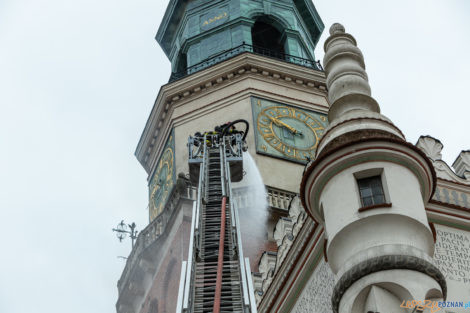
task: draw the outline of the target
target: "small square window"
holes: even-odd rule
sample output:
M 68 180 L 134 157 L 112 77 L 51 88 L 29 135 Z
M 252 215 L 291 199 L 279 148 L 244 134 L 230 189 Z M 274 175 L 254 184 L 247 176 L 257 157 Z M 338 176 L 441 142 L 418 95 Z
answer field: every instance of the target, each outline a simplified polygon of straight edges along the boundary
M 376 176 L 366 178 L 357 179 L 362 205 L 364 207 L 386 203 L 385 198 L 381 177 L 380 175 Z

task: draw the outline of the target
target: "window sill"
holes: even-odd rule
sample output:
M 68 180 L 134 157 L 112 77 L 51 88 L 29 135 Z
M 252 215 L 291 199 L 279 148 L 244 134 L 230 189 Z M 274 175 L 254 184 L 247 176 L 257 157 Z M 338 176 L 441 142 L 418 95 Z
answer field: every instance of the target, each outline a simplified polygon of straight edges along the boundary
M 380 204 L 373 205 L 362 207 L 357 210 L 360 212 L 362 212 L 374 209 L 381 208 L 388 208 L 392 207 L 392 203 L 384 203 Z

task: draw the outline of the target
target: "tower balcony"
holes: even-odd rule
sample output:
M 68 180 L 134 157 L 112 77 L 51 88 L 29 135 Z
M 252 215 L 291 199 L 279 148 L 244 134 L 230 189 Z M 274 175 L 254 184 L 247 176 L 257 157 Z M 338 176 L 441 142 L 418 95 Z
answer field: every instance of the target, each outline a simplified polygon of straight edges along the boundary
M 222 62 L 243 53 L 251 53 L 283 61 L 289 63 L 298 65 L 324 72 L 324 70 L 319 60 L 315 61 L 288 54 L 275 50 L 268 49 L 244 43 L 231 49 L 224 51 L 202 61 L 181 71 L 172 73 L 169 80 L 170 83 L 197 72 L 214 65 Z

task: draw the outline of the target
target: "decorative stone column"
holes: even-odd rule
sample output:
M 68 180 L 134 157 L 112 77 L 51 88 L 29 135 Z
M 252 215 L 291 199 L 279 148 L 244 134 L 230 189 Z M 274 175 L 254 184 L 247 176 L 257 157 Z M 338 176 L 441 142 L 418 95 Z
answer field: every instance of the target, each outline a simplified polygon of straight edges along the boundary
M 425 205 L 430 199 L 434 191 L 436 178 L 433 167 L 424 153 L 413 145 L 406 142 L 403 134 L 390 120 L 381 114 L 379 105 L 372 97 L 362 53 L 356 45 L 356 40 L 339 24 L 334 24 L 330 29 L 330 36 L 326 41 L 324 62 L 331 105 L 328 118 L 330 123 L 319 145 L 316 158 L 304 173 L 300 190 L 302 203 L 311 217 L 325 227 L 327 241 L 326 250 L 329 265 L 337 278 L 332 300 L 334 313 L 395 312 L 408 312 L 399 305 L 405 300 L 441 299 L 446 297 L 446 283 L 443 275 L 431 261 L 434 250 L 434 238 L 425 211 Z

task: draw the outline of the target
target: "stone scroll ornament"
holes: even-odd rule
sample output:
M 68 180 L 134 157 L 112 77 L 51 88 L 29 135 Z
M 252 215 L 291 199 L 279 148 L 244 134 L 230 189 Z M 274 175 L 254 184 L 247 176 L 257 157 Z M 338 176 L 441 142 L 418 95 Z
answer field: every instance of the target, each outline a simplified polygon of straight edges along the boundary
M 442 290 L 444 299 L 445 300 L 447 296 L 447 287 L 444 275 L 440 271 L 437 267 L 429 262 L 417 257 L 406 255 L 387 255 L 370 259 L 360 263 L 347 271 L 337 283 L 333 291 L 332 300 L 333 313 L 338 313 L 341 299 L 348 288 L 354 283 L 363 277 L 370 274 L 381 271 L 397 269 L 413 270 L 420 272 L 429 276 L 438 282 Z

